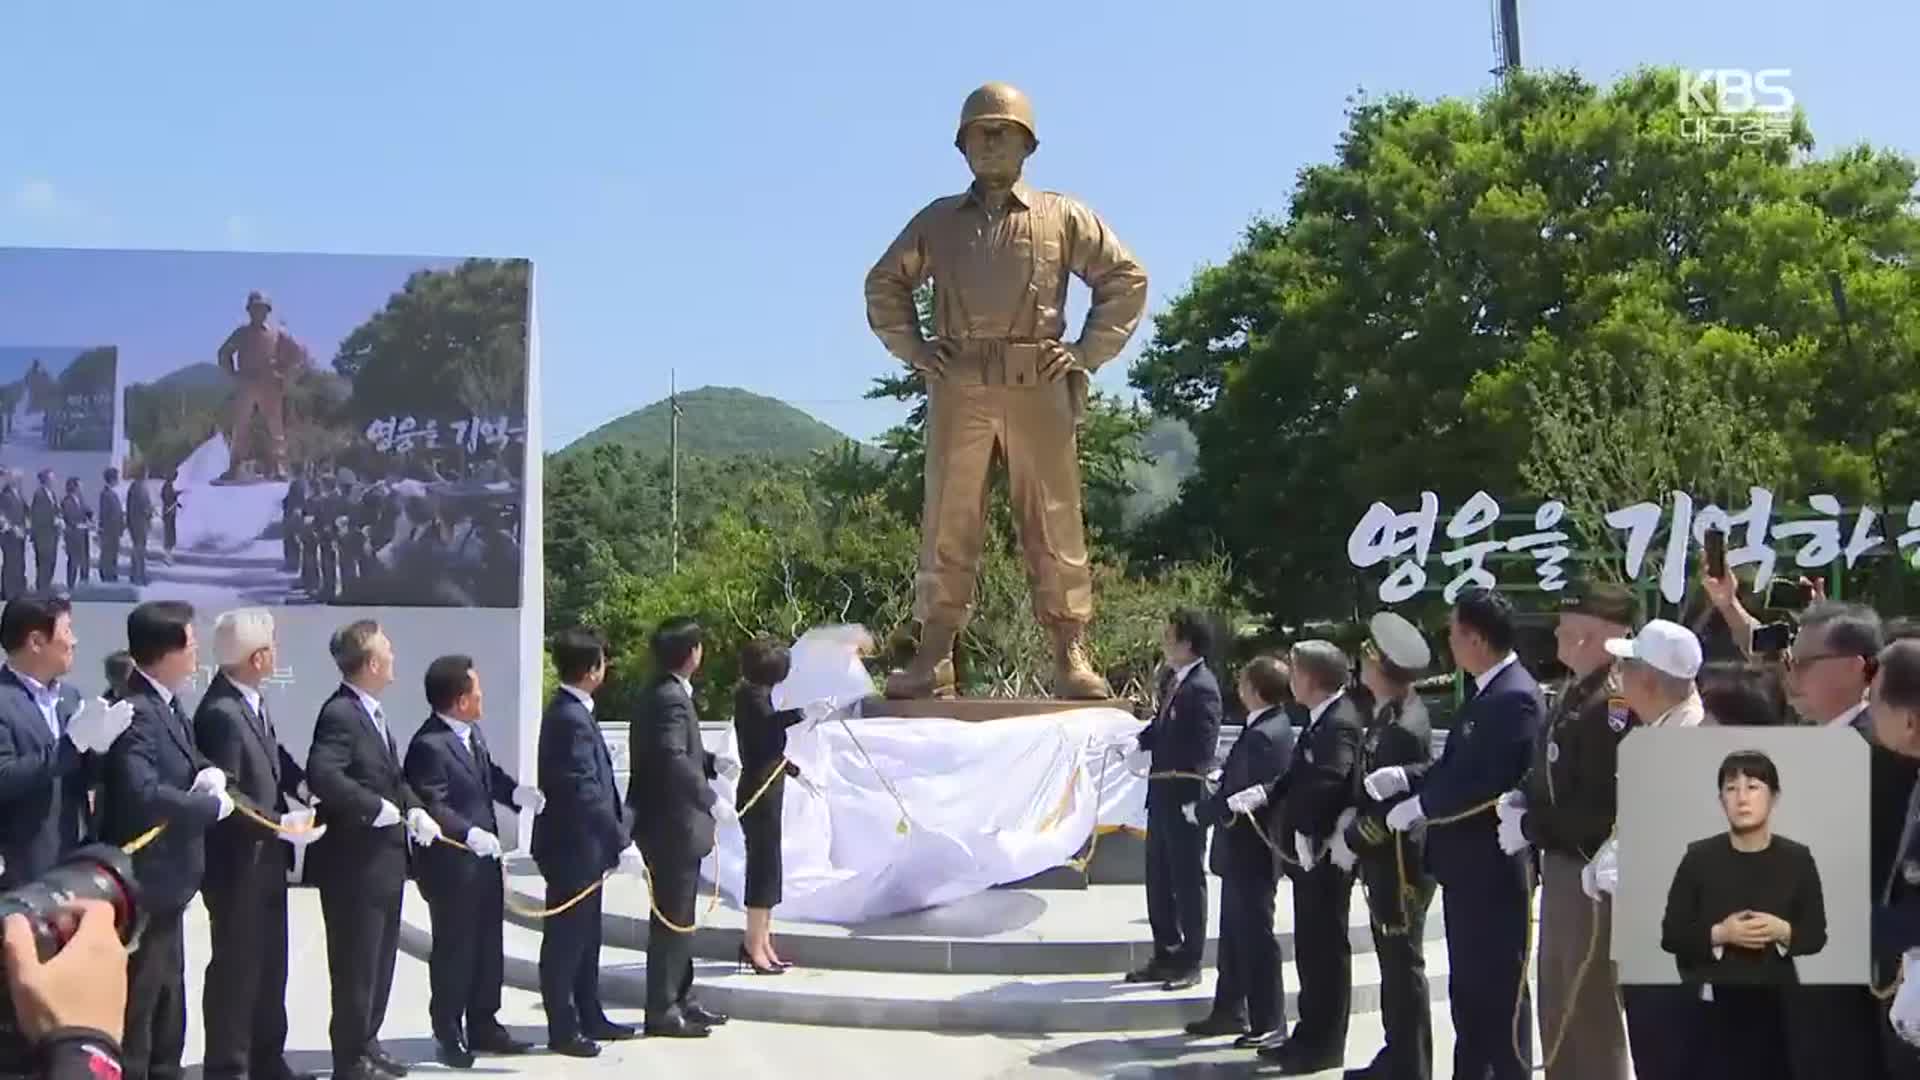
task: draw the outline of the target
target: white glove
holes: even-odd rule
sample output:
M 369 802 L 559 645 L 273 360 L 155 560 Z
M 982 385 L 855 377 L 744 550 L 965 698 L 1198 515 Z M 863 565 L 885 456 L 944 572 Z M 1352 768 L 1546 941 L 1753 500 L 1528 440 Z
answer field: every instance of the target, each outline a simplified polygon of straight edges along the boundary
M 1426 816 L 1418 798 L 1411 798 L 1397 804 L 1386 814 L 1385 823 L 1390 830 L 1396 832 L 1405 832 L 1424 821 Z
M 834 711 L 834 703 L 826 698 L 803 705 L 801 709 L 804 723 L 816 724 L 830 717 Z
M 218 790 L 210 793 L 218 801 L 218 809 L 215 821 L 223 821 L 234 812 L 235 804 L 234 799 L 223 790 Z
M 303 779 L 298 785 L 295 793 L 297 798 L 311 807 L 319 805 L 319 800 L 314 797 L 307 782 Z
M 1191 824 L 1198 825 L 1196 803 L 1189 802 L 1181 805 L 1181 813 L 1184 819 Z
M 716 756 L 716 766 L 715 771 L 723 778 L 733 781 L 737 781 L 741 774 L 741 766 L 739 762 L 728 757 L 722 756 Z
M 280 838 L 291 845 L 296 850 L 301 849 L 324 836 L 327 826 L 321 825 L 317 827 L 313 825 L 315 815 L 312 810 L 293 810 L 282 814 L 280 821 Z
M 1396 766 L 1376 769 L 1364 778 L 1363 786 L 1370 798 L 1379 803 L 1410 790 L 1410 785 L 1404 769 Z
M 416 808 L 408 812 L 407 823 L 409 834 L 417 846 L 426 847 L 442 836 L 442 829 L 423 808 Z
M 129 728 L 133 715 L 132 701 L 122 701 L 109 705 L 103 699 L 94 698 L 85 702 L 68 722 L 67 737 L 77 751 L 98 753 L 106 751 Z
M 1514 855 L 1528 848 L 1529 843 L 1521 826 L 1522 811 L 1511 815 L 1501 813 L 1497 827 L 1497 840 L 1502 851 L 1508 855 Z
M 1143 775 L 1151 770 L 1151 753 L 1137 748 L 1127 755 L 1124 765 L 1128 772 L 1138 775 Z
M 476 826 L 469 829 L 464 840 L 465 844 L 476 857 L 498 859 L 502 851 L 500 842 L 495 835 Z
M 371 824 L 372 828 L 384 828 L 401 824 L 401 818 L 397 807 L 389 801 L 382 799 L 380 808 Z
M 212 794 L 226 791 L 227 783 L 224 771 L 216 767 L 208 767 L 201 770 L 195 777 L 190 788 L 190 792 Z
M 1345 838 L 1345 834 L 1357 817 L 1357 808 L 1350 807 L 1343 811 L 1337 822 L 1329 843 L 1329 858 L 1343 872 L 1350 872 L 1357 863 L 1357 855 L 1350 848 Z
M 1527 809 L 1526 797 L 1523 792 L 1516 790 L 1504 793 L 1497 802 L 1495 808 L 1497 817 L 1502 821 L 1510 819 L 1517 820 L 1525 814 Z
M 1612 895 L 1617 891 L 1618 879 L 1617 845 L 1614 839 L 1609 838 L 1596 853 L 1594 858 L 1582 870 L 1582 887 L 1590 899 L 1598 901 L 1602 894 Z
M 1909 1045 L 1920 1046 L 1920 949 L 1908 950 L 1902 959 L 1903 973 L 1899 987 L 1890 1007 L 1890 1022 L 1895 1032 Z
M 515 789 L 513 799 L 516 806 L 521 809 L 530 811 L 537 816 L 544 811 L 546 804 L 546 799 L 544 795 L 537 787 L 529 785 L 521 785 Z
M 1302 870 L 1311 872 L 1318 861 L 1316 857 L 1313 843 L 1306 835 L 1295 832 L 1294 837 L 1295 853 Z
M 645 871 L 644 860 L 636 845 L 630 843 L 619 855 L 619 871 L 634 877 L 642 877 Z
M 1227 800 L 1227 808 L 1234 813 L 1250 813 L 1264 806 L 1269 801 L 1265 787 L 1256 785 L 1242 790 L 1230 796 Z

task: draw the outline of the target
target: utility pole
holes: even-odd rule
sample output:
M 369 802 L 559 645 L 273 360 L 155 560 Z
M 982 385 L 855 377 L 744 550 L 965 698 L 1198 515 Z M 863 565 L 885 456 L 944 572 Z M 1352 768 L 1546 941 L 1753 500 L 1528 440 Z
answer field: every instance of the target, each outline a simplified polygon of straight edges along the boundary
M 670 368 L 670 490 L 671 572 L 677 575 L 679 540 L 678 485 L 678 427 L 681 411 L 677 401 L 677 378 L 675 372 Z
M 1519 71 L 1522 65 L 1518 0 L 1492 0 L 1493 40 L 1496 65 L 1493 71 L 1497 78 L 1504 79 L 1508 74 Z

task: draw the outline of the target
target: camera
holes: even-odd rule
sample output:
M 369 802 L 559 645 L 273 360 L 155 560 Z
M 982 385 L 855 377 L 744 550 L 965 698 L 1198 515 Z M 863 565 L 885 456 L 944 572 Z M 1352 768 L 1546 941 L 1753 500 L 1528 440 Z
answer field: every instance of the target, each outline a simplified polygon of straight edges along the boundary
M 1795 635 L 1795 628 L 1791 623 L 1779 622 L 1755 627 L 1752 632 L 1751 649 L 1754 654 L 1761 655 L 1784 652 L 1792 645 Z
M 121 940 L 134 949 L 146 917 L 139 901 L 131 857 L 118 847 L 99 844 L 76 849 L 40 879 L 0 894 L 0 920 L 15 914 L 25 915 L 31 925 L 40 959 L 45 961 L 61 951 L 69 931 L 57 916 L 84 900 L 103 900 L 112 907 Z M 0 994 L 0 1077 L 29 1076 L 34 1072 L 32 1046 L 20 1030 L 9 994 Z

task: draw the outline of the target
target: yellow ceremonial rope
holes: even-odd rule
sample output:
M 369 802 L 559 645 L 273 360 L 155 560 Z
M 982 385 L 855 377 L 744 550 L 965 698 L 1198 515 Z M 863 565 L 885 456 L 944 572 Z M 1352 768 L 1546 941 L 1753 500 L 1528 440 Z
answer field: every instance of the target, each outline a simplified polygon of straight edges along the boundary
M 887 777 L 877 766 L 842 714 L 836 710 L 834 716 L 862 757 L 868 768 L 872 771 L 895 803 L 901 815 L 896 824 L 896 833 L 903 835 L 908 834 L 910 827 L 910 818 L 902 799 Z
M 747 802 L 736 809 L 736 816 L 743 818 L 771 788 L 775 780 L 782 776 L 789 761 L 786 756 L 782 756 Z

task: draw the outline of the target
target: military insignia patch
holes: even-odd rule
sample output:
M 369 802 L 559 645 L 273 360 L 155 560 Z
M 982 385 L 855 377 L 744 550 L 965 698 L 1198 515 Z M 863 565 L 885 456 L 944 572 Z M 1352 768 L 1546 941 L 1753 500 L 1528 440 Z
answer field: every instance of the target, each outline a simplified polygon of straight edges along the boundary
M 1607 703 L 1607 719 L 1610 729 L 1616 733 L 1622 732 L 1629 726 L 1631 719 L 1631 714 L 1625 699 L 1618 697 L 1610 697 Z

